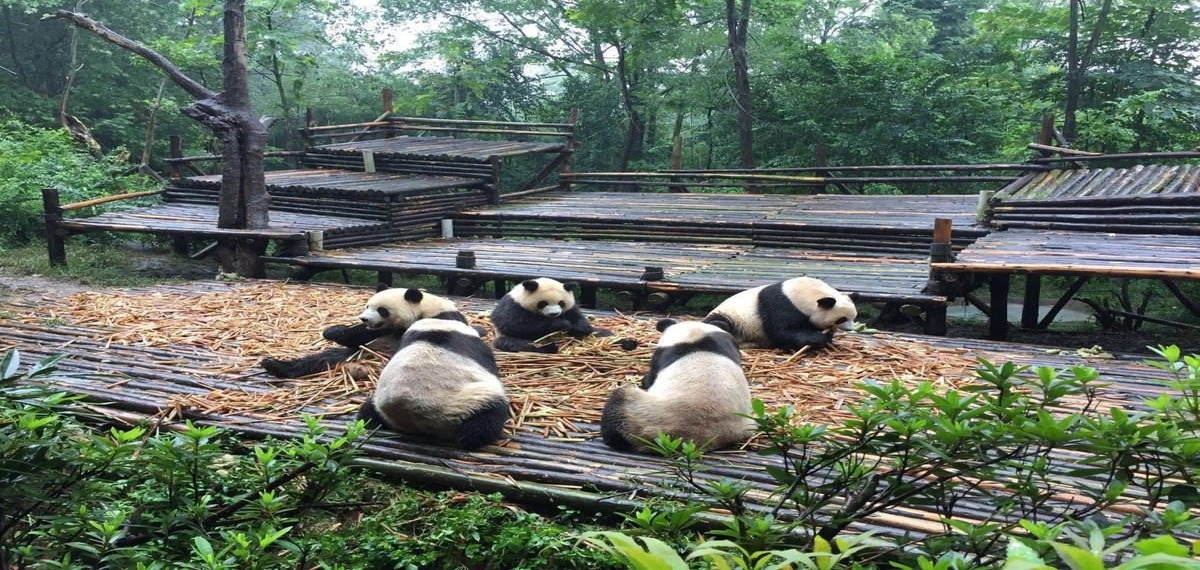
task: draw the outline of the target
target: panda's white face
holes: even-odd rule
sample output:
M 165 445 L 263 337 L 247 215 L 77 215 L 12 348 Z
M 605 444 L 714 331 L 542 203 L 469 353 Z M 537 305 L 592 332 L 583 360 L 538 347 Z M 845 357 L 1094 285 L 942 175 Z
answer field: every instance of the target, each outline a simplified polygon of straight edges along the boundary
M 509 294 L 515 302 L 527 310 L 551 318 L 557 317 L 575 306 L 575 299 L 572 291 L 562 283 L 556 280 L 547 278 L 539 278 L 525 281 L 513 288 Z
M 857 314 L 857 309 L 850 297 L 818 279 L 807 277 L 801 277 L 788 280 L 783 283 L 783 292 L 794 305 L 807 315 L 813 326 L 819 330 L 831 330 L 835 329 L 850 330 L 854 327 Z
M 414 289 L 392 288 L 376 293 L 368 301 L 366 307 L 358 318 L 370 329 L 405 329 L 420 319 L 432 317 L 444 312 L 457 310 L 456 306 L 449 300 Z

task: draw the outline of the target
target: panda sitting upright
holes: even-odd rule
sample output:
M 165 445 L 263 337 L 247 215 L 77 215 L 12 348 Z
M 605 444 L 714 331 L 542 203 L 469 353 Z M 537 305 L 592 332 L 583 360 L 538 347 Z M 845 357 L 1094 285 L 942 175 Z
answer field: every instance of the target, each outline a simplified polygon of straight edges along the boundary
M 415 289 L 392 288 L 379 291 L 370 298 L 359 317 L 361 324 L 351 326 L 336 325 L 326 328 L 322 334 L 324 338 L 341 346 L 328 349 L 293 360 L 265 358 L 260 365 L 272 375 L 282 378 L 296 378 L 318 373 L 335 367 L 349 359 L 365 345 L 382 354 L 389 355 L 394 351 L 400 337 L 410 325 L 422 318 L 446 319 L 466 323 L 466 319 L 452 301 Z
M 741 342 L 764 348 L 795 350 L 808 346 L 814 349 L 825 348 L 832 340 L 835 329 L 851 330 L 858 313 L 851 298 L 818 279 L 807 277 L 799 277 L 770 285 L 762 286 L 740 292 L 722 302 L 705 317 L 704 322 L 726 327 Z
M 402 336 L 399 348 L 380 374 L 375 392 L 363 405 L 357 417 L 371 426 L 384 426 L 398 432 L 425 435 L 473 449 L 501 440 L 510 409 L 492 351 L 473 328 L 458 320 L 422 319 L 412 324 Z
M 510 352 L 527 352 L 557 353 L 558 346 L 552 343 L 539 347 L 532 342 L 556 332 L 564 332 L 573 337 L 580 338 L 593 334 L 600 336 L 611 336 L 610 331 L 594 329 L 575 303 L 574 284 L 565 285 L 551 278 L 538 278 L 524 281 L 516 286 L 498 301 L 490 317 L 497 333 L 493 346 L 498 350 Z
M 734 337 L 720 327 L 701 322 L 678 322 L 669 318 L 658 321 L 657 329 L 663 333 L 651 360 L 650 369 L 640 387 L 626 384 L 611 393 L 603 409 L 601 427 L 603 441 L 613 449 L 646 451 L 645 441 L 651 441 L 660 433 L 692 441 L 706 448 L 719 448 L 747 439 L 753 431 L 753 421 L 744 416 L 752 412 L 749 387 L 741 365 L 740 353 Z

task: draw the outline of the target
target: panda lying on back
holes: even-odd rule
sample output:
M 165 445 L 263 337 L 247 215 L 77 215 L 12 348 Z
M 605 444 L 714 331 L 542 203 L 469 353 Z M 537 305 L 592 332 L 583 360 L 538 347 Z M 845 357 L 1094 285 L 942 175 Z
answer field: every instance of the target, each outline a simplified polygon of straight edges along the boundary
M 362 323 L 352 326 L 339 325 L 326 328 L 322 333 L 325 339 L 342 345 L 293 360 L 266 358 L 261 363 L 262 367 L 273 376 L 284 378 L 296 378 L 318 373 L 333 368 L 346 361 L 365 345 L 369 346 L 373 351 L 388 355 L 394 352 L 400 337 L 410 325 L 422 318 L 447 319 L 466 323 L 466 319 L 451 300 L 414 289 L 392 288 L 377 292 L 368 301 L 364 310 L 359 317 Z
M 857 316 L 856 306 L 849 297 L 818 279 L 807 277 L 799 277 L 770 285 L 753 288 L 736 294 L 721 303 L 706 316 L 703 321 L 728 328 L 739 341 L 761 347 L 794 350 L 807 346 L 817 349 L 826 347 L 832 340 L 836 328 L 850 331 Z
M 575 303 L 574 284 L 565 285 L 551 278 L 539 278 L 523 281 L 499 300 L 491 315 L 491 320 L 498 334 L 493 346 L 498 350 L 512 352 L 528 351 L 532 352 L 557 353 L 557 345 L 552 343 L 539 347 L 532 342 L 556 332 L 564 332 L 573 337 L 579 338 L 594 334 L 598 336 L 611 336 L 610 331 L 594 329 Z
M 381 372 L 375 392 L 363 405 L 357 417 L 371 426 L 384 426 L 399 432 L 419 434 L 456 443 L 471 450 L 502 439 L 504 425 L 509 417 L 509 405 L 492 351 L 473 328 L 456 320 L 424 319 L 416 322 L 403 334 L 399 349 Z
M 602 413 L 601 428 L 603 441 L 613 449 L 646 451 L 644 441 L 651 441 L 660 433 L 692 441 L 709 449 L 720 448 L 746 439 L 753 433 L 753 421 L 741 415 L 751 413 L 750 391 L 741 364 L 739 349 L 733 337 L 720 327 L 700 322 L 680 322 L 663 318 L 657 326 L 662 335 L 651 361 L 651 368 L 639 387 L 630 385 L 622 386 L 610 394 Z

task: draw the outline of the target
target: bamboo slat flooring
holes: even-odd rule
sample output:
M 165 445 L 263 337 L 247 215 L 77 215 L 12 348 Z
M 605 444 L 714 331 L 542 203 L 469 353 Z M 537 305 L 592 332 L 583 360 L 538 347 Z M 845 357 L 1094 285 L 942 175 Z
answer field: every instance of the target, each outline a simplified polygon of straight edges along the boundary
M 1018 229 L 1011 229 L 993 233 L 980 239 L 960 253 L 955 262 L 933 264 L 934 270 L 989 273 L 1040 273 L 1085 276 L 1098 276 L 1200 280 L 1200 236 L 1149 234 L 1129 234 Z
M 479 186 L 483 181 L 477 178 L 415 175 L 392 173 L 369 173 L 345 170 L 325 169 L 293 169 L 266 172 L 266 183 L 268 192 L 274 195 L 280 193 L 322 194 L 348 198 L 348 193 L 360 193 L 370 195 L 408 195 L 426 193 L 430 191 Z M 171 181 L 174 186 L 210 189 L 220 191 L 221 175 L 182 178 Z
M 214 388 L 254 394 L 279 390 L 279 381 L 260 374 L 222 372 L 229 364 L 219 342 L 205 348 L 175 344 L 157 345 L 114 341 L 123 328 L 88 327 L 64 323 L 53 325 L 37 324 L 45 306 L 27 306 L 0 313 L 0 349 L 19 348 L 27 361 L 54 354 L 67 353 L 59 368 L 71 375 L 53 377 L 49 381 L 66 391 L 84 395 L 97 404 L 94 410 L 119 420 L 134 420 L 162 413 L 222 427 L 251 436 L 297 437 L 303 430 L 301 419 L 176 405 L 180 397 L 200 397 Z M 503 494 L 517 500 L 569 505 L 590 510 L 629 511 L 647 496 L 677 496 L 663 476 L 666 465 L 662 459 L 613 451 L 595 439 L 597 426 L 581 421 L 568 433 L 555 436 L 530 428 L 518 429 L 504 446 L 470 452 L 402 437 L 377 436 L 362 448 L 373 466 L 387 468 L 413 482 Z M 963 362 L 975 357 L 1064 368 L 1075 364 L 1101 366 L 1109 387 L 1100 389 L 1101 404 L 1131 408 L 1163 391 L 1163 373 L 1129 358 L 1098 360 L 1050 353 L 1043 347 L 972 340 L 889 335 L 864 336 L 863 359 L 874 353 L 870 346 L 903 343 L 908 359 Z M 714 453 L 703 461 L 709 469 L 698 476 L 701 483 L 729 477 L 750 485 L 749 509 L 768 510 L 772 480 L 765 468 L 777 465 L 779 458 L 746 451 Z M 855 530 L 874 530 L 889 536 L 944 532 L 939 513 L 932 505 L 908 505 L 856 522 Z M 195 285 L 163 286 L 143 290 L 145 294 L 232 291 L 246 285 L 209 282 Z M 1080 488 L 1102 489 L 1104 482 L 1087 480 L 1064 473 L 1052 483 L 1070 502 Z M 982 494 L 964 499 L 959 512 L 968 517 L 994 512 L 995 497 Z M 323 422 L 335 432 L 342 430 L 351 415 L 330 415 L 321 400 L 304 403 L 303 411 L 324 416 Z M 487 309 L 488 305 L 470 300 L 455 300 L 467 310 Z M 806 359 L 800 358 L 793 365 L 803 367 Z M 1114 509 L 1109 515 L 1120 516 L 1122 509 Z M 137 322 L 123 325 L 137 329 Z M 963 368 L 962 378 L 972 372 Z
M 346 249 L 272 260 L 320 269 L 350 268 L 403 273 L 463 276 L 485 279 L 521 279 L 541 276 L 603 287 L 631 290 L 716 293 L 730 294 L 744 289 L 805 274 L 826 279 L 837 288 L 865 301 L 900 301 L 924 304 L 946 302 L 944 297 L 922 293 L 928 279 L 928 264 L 925 260 L 872 256 L 831 255 L 827 252 L 742 245 L 647 243 L 620 241 L 575 241 L 544 239 L 504 239 L 460 238 L 431 240 L 374 247 Z M 470 270 L 455 267 L 457 251 L 474 251 L 477 265 Z M 642 281 L 642 273 L 647 266 L 662 267 L 665 278 L 661 281 Z
M 565 149 L 564 143 L 468 139 L 426 136 L 396 136 L 391 138 L 337 143 L 318 146 L 308 149 L 308 153 L 316 155 L 325 153 L 336 154 L 359 154 L 364 151 L 402 156 L 433 159 L 454 159 L 473 162 L 486 162 L 493 158 L 504 158 L 536 153 L 558 152 Z
M 1183 164 L 1179 165 L 1139 165 L 1127 168 L 1100 168 L 1058 169 L 1026 175 L 1009 187 L 998 193 L 995 197 L 999 202 L 1011 205 L 1034 205 L 1052 202 L 1060 205 L 1070 203 L 1101 203 L 1111 200 L 1119 201 L 1135 198 L 1145 202 L 1167 201 L 1173 198 L 1190 198 L 1200 200 L 1200 166 Z
M 367 230 L 378 227 L 378 223 L 352 218 L 288 212 L 271 212 L 271 226 L 263 229 L 243 230 L 222 229 L 217 227 L 218 212 L 215 206 L 183 204 L 165 204 L 130 210 L 109 212 L 86 218 L 66 218 L 59 222 L 60 226 L 75 232 L 108 231 L 120 231 L 175 235 L 218 236 L 244 235 L 276 239 L 300 238 L 309 232 L 319 230 L 333 234 L 357 230 Z

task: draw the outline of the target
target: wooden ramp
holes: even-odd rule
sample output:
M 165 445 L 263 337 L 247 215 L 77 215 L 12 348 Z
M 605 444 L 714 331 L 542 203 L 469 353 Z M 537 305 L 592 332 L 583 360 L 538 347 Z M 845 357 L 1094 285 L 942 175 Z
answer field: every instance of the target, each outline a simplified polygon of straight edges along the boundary
M 339 323 L 370 295 L 370 290 L 257 281 L 237 284 L 207 283 L 124 292 L 106 292 L 9 309 L 0 315 L 0 349 L 18 348 L 28 360 L 61 353 L 68 356 L 59 366 L 72 376 L 51 379 L 56 387 L 89 397 L 97 411 L 120 421 L 153 416 L 217 425 L 250 436 L 297 437 L 303 428 L 299 413 L 318 414 L 335 431 L 342 429 L 370 386 L 348 383 L 337 374 L 284 382 L 257 373 L 257 356 L 277 354 L 286 336 L 318 337 L 319 326 Z M 596 418 L 605 393 L 618 383 L 636 381 L 649 365 L 649 346 L 616 360 L 593 344 L 566 355 L 532 355 L 541 369 L 513 375 L 513 369 L 531 370 L 523 355 L 499 354 L 518 426 L 507 443 L 472 452 L 381 434 L 364 447 L 371 467 L 419 484 L 502 493 L 515 500 L 603 511 L 630 511 L 646 498 L 680 496 L 664 477 L 666 462 L 653 457 L 613 451 L 596 440 Z M 835 421 L 846 414 L 842 402 L 853 402 L 858 393 L 844 378 L 893 372 L 910 371 L 948 386 L 971 376 L 974 358 L 1064 367 L 1080 364 L 1103 366 L 1108 387 L 1099 390 L 1099 404 L 1132 408 L 1162 391 L 1163 373 L 1129 358 L 1090 360 L 1050 353 L 1043 347 L 964 340 L 883 334 L 843 336 L 834 354 L 788 357 L 769 351 L 747 351 L 747 358 L 775 371 L 769 374 L 748 366 L 754 396 L 776 400 L 776 394 L 793 389 L 802 413 L 811 413 L 810 421 Z M 751 489 L 748 507 L 761 513 L 769 510 L 772 479 L 766 468 L 778 465 L 778 457 L 737 450 L 709 455 L 700 483 L 726 478 L 744 481 Z M 883 512 L 855 524 L 855 530 L 874 530 L 890 536 L 947 532 L 936 506 L 913 504 Z M 267 339 L 245 317 L 247 299 L 261 308 L 311 303 L 313 316 L 272 314 L 272 318 L 309 318 L 307 322 L 262 322 L 280 333 Z M 1106 484 L 1066 474 L 1076 466 L 1069 457 L 1052 457 L 1062 476 L 1052 479 L 1064 508 L 1081 499 L 1079 489 L 1103 489 Z M 961 512 L 985 516 L 995 512 L 998 488 L 964 497 Z M 653 321 L 597 315 L 618 320 L 623 335 L 637 329 L 653 336 Z M 547 424 L 538 417 L 560 414 L 570 401 L 588 414 Z M 477 324 L 489 304 L 457 299 Z M 801 385 L 786 387 L 777 376 L 788 373 Z M 594 369 L 609 371 L 613 378 L 596 378 Z M 825 407 L 802 403 L 809 397 L 819 398 Z M 161 320 L 175 315 L 176 326 L 164 327 Z M 194 313 L 197 318 L 178 323 L 178 315 Z M 842 366 L 837 374 L 813 371 Z M 567 377 L 539 379 L 567 370 Z M 1119 517 L 1124 510 L 1118 508 L 1106 514 Z M 53 316 L 60 324 L 45 324 Z

